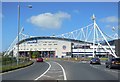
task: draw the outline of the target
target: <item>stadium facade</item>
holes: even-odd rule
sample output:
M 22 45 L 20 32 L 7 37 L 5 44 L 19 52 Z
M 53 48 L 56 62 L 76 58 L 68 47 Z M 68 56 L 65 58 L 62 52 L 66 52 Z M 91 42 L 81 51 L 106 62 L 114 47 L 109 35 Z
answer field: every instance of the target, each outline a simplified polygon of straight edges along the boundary
M 85 56 L 89 57 L 93 55 L 93 45 L 92 43 L 82 41 L 78 40 L 70 39 L 63 38 L 51 37 L 30 37 L 32 38 L 28 38 L 23 40 L 18 43 L 19 45 L 19 54 L 22 55 L 29 55 L 29 57 L 32 53 L 37 51 L 38 52 L 40 53 L 38 54 L 44 57 L 60 57 L 58 58 L 65 57 L 80 57 Z M 94 53 L 97 54 L 95 55 L 100 57 L 103 56 L 108 56 L 106 55 L 110 54 L 110 50 L 108 46 L 106 45 L 105 45 L 102 47 L 101 47 L 96 44 L 95 46 L 95 50 Z M 17 54 L 18 49 L 17 46 L 18 45 L 14 46 L 13 53 L 13 54 Z M 111 46 L 115 53 L 115 46 L 113 46 L 115 45 Z M 107 51 L 105 50 L 106 48 L 107 50 Z

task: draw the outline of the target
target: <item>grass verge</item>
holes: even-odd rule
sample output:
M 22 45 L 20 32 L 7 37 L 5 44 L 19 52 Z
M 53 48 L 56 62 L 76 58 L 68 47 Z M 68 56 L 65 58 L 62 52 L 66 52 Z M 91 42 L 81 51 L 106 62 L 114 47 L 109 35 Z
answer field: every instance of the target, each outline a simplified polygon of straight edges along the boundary
M 13 65 L 9 66 L 3 66 L 0 70 L 0 72 L 3 72 L 1 73 L 6 72 L 18 69 L 32 65 L 34 62 L 32 61 L 28 61 L 30 62 L 24 63 L 17 65 L 11 66 Z
M 90 61 L 92 59 L 90 58 L 59 58 L 59 60 L 63 60 L 70 61 L 77 61 L 75 62 L 84 61 Z M 105 61 L 109 59 L 107 58 L 100 58 L 101 61 Z

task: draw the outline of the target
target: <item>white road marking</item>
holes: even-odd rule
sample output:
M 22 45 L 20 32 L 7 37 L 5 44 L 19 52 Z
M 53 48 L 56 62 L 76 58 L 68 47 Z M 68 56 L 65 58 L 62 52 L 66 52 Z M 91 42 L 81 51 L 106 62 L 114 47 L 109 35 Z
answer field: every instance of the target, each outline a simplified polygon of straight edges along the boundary
M 56 79 L 59 80 L 63 80 L 61 79 Z
M 106 71 L 110 71 L 115 73 L 119 73 L 118 72 L 113 70 L 107 69 L 103 69 Z
M 103 70 L 107 72 L 112 72 L 117 73 L 119 72 L 111 69 L 103 68 Z M 99 66 L 95 66 L 91 65 L 90 66 L 97 69 L 102 70 L 98 68 L 100 67 Z
M 50 71 L 53 71 L 60 70 L 62 69 L 50 69 Z
M 67 80 L 66 74 L 64 68 L 63 69 L 62 65 L 58 64 L 60 63 L 54 62 L 57 64 L 62 68 L 64 77 L 64 80 Z
M 112 69 L 112 72 L 119 73 L 118 71 L 113 71 Z
M 61 73 L 63 71 L 56 71 L 58 72 L 52 71 L 48 71 L 48 73 Z
M 49 64 L 49 68 L 41 75 L 34 80 L 38 80 L 39 79 L 49 71 L 51 67 L 51 64 L 49 62 L 45 62 Z
M 59 75 L 58 77 L 63 77 L 63 75 Z
M 25 69 L 34 65 L 36 64 L 34 62 L 32 65 L 22 68 L 17 69 L 10 71 L 2 73 L 0 73 L 0 75 L 2 75 L 14 72 Z
M 91 65 L 90 66 L 94 68 L 98 68 L 98 67 Z
M 47 75 L 43 75 L 46 77 L 53 78 L 53 77 Z

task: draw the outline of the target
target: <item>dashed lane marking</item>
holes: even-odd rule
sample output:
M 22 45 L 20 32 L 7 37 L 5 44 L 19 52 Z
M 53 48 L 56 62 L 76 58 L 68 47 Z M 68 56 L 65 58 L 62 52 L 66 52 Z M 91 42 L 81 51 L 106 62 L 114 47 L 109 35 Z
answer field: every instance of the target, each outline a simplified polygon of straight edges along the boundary
M 43 75 L 46 77 L 53 78 L 53 77 L 47 75 Z
M 59 75 L 58 77 L 63 77 L 63 75 Z
M 67 80 L 66 74 L 64 69 L 63 66 L 56 62 L 54 63 L 56 63 L 62 68 L 64 77 L 64 80 Z
M 63 71 L 58 71 L 56 72 L 52 71 L 48 71 L 48 73 L 61 73 Z

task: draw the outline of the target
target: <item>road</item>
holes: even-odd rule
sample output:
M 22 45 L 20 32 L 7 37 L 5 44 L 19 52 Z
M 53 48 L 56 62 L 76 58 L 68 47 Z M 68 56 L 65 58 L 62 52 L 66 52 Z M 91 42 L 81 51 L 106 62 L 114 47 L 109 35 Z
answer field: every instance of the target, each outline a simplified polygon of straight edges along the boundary
M 118 71 L 117 70 L 114 72 L 111 71 L 113 70 L 109 71 L 105 71 L 104 69 L 108 70 L 110 69 L 106 69 L 105 66 L 106 65 L 91 65 L 88 63 L 83 63 L 69 62 L 65 61 L 67 62 L 62 61 L 58 61 L 64 68 L 66 71 L 67 69 L 66 74 L 68 79 L 71 80 L 114 80 L 118 79 Z
M 43 62 L 44 63 L 35 63 L 31 66 L 30 67 L 26 67 L 26 68 L 11 72 L 6 73 L 2 75 L 2 79 L 5 80 L 35 80 L 33 79 L 39 76 L 45 71 L 48 69 L 49 65 L 47 63 Z
M 105 68 L 105 65 L 91 65 L 88 63 L 74 62 L 66 61 L 56 60 L 52 60 L 50 61 L 41 63 L 37 63 L 35 62 L 32 66 L 28 67 L 26 67 L 26 68 L 11 72 L 3 74 L 2 75 L 3 80 L 118 80 L 118 74 L 120 70 L 115 69 L 111 69 Z

